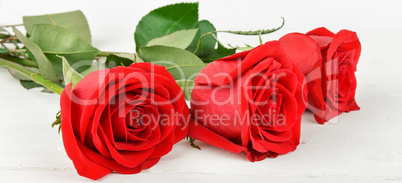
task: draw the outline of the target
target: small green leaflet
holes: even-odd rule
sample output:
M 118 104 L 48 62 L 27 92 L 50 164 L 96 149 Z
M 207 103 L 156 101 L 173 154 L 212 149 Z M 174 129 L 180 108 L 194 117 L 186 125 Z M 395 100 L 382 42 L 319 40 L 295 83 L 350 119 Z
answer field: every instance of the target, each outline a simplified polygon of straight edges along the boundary
M 134 36 L 135 42 L 137 49 L 142 46 L 146 46 L 148 42 L 155 38 L 159 38 L 180 30 L 187 29 L 191 29 L 192 25 L 198 22 L 198 3 L 179 3 L 165 6 L 154 10 L 149 13 L 142 18 L 138 24 L 135 31 Z
M 28 34 L 31 35 L 32 33 L 33 25 L 38 24 L 50 24 L 59 26 L 71 31 L 72 32 L 79 36 L 85 41 L 90 44 L 91 44 L 91 35 L 88 23 L 86 18 L 82 12 L 78 10 L 74 11 L 55 14 L 50 14 L 35 16 L 24 16 L 23 18 L 23 22 Z
M 73 66 L 77 72 L 81 72 L 89 68 L 94 58 L 99 51 L 99 50 L 93 47 L 78 36 L 72 32 L 59 26 L 47 24 L 38 24 L 33 26 L 32 30 L 32 34 L 30 38 L 33 42 L 37 44 L 43 51 L 43 52 L 53 65 L 55 69 L 58 76 L 62 77 L 62 63 L 60 58 L 55 55 L 63 56 L 68 60 L 69 64 Z
M 195 36 L 199 29 L 198 28 L 196 29 L 182 30 L 174 32 L 170 34 L 163 37 L 157 38 L 155 38 L 148 42 L 146 46 L 160 45 L 165 46 L 176 47 L 178 48 L 185 49 L 191 44 L 194 39 Z
M 44 54 L 39 46 L 29 39 L 24 36 L 21 32 L 14 27 L 13 26 L 13 30 L 17 38 L 24 44 L 26 48 L 30 50 L 38 64 L 41 75 L 43 77 L 46 79 L 53 81 L 58 81 L 58 79 L 55 71 L 51 63 Z
M 59 57 L 62 59 L 63 71 L 64 81 L 67 86 L 68 83 L 72 83 L 72 88 L 74 88 L 77 83 L 83 79 L 83 76 L 78 73 L 72 68 L 71 67 L 67 61 L 65 57 L 61 56 Z
M 176 82 L 181 88 L 184 92 L 185 96 L 185 100 L 186 100 L 190 101 L 191 97 L 191 93 L 193 88 L 195 84 L 193 80 L 176 80 Z
M 61 127 L 61 111 L 59 111 L 56 115 L 56 119 L 51 125 L 52 129 L 53 128 L 58 125 L 58 132 L 60 135 Z
M 139 47 L 139 53 L 140 58 L 146 62 L 150 62 L 155 64 L 162 65 L 169 71 L 176 80 L 180 80 L 184 79 L 193 80 L 198 73 L 205 67 L 205 64 L 196 56 L 190 52 L 185 50 L 173 47 L 161 46 L 152 46 L 150 47 Z

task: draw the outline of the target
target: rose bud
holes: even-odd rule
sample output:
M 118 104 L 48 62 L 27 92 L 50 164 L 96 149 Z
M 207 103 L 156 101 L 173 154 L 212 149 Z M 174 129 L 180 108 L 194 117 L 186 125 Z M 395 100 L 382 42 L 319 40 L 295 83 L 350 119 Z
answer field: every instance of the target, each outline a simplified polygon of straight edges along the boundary
M 300 128 L 301 116 L 306 108 L 306 92 L 303 84 L 305 77 L 297 69 L 284 51 L 279 41 L 270 41 L 249 51 L 242 52 L 214 61 L 206 66 L 195 79 L 195 85 L 192 92 L 191 101 L 191 109 L 194 122 L 190 122 L 189 132 L 188 136 L 235 153 L 245 152 L 250 161 L 258 161 L 270 157 L 275 157 L 280 154 L 285 154 L 296 149 L 300 138 Z
M 308 107 L 314 114 L 315 118 L 318 123 L 322 124 L 343 112 L 347 112 L 360 109 L 355 100 L 355 93 L 357 85 L 355 75 L 356 68 L 361 52 L 361 45 L 355 32 L 347 30 L 342 30 L 336 34 L 331 32 L 325 28 L 318 28 L 309 32 L 305 35 L 298 33 L 293 33 L 286 35 L 279 40 L 290 57 L 300 71 L 306 76 L 306 80 L 309 91 L 308 96 Z M 306 47 L 298 45 L 300 41 L 306 42 L 308 41 L 317 43 L 316 47 Z M 317 50 L 319 50 L 322 56 L 317 56 Z
M 149 168 L 156 164 L 162 156 L 171 151 L 173 144 L 185 138 L 188 128 L 189 110 L 185 102 L 183 92 L 169 72 L 164 67 L 148 63 L 136 63 L 128 67 L 116 67 L 112 69 L 105 69 L 92 72 L 80 81 L 73 89 L 71 84 L 67 85 L 61 96 L 61 128 L 64 146 L 69 157 L 80 175 L 96 180 L 112 172 L 127 174 L 139 173 L 141 170 Z

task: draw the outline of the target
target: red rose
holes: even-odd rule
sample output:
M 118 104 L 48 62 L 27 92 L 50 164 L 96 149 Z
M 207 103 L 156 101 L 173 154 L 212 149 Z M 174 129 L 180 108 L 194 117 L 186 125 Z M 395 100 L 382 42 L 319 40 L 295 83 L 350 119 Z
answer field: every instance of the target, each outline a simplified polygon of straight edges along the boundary
M 64 146 L 67 153 L 80 175 L 96 180 L 113 171 L 124 174 L 138 173 L 143 169 L 149 168 L 158 162 L 160 157 L 168 153 L 172 148 L 173 144 L 184 138 L 188 129 L 187 117 L 189 116 L 189 110 L 185 102 L 183 93 L 171 75 L 164 67 L 148 63 L 136 63 L 128 67 L 119 67 L 92 72 L 76 85 L 73 91 L 71 84 L 67 85 L 61 96 L 61 117 L 62 123 L 61 127 Z
M 306 77 L 307 83 L 309 90 L 308 98 L 309 108 L 314 114 L 315 118 L 318 123 L 322 124 L 334 117 L 338 116 L 342 112 L 347 112 L 360 109 L 355 101 L 356 79 L 354 74 L 360 55 L 361 49 L 361 45 L 355 32 L 347 30 L 342 30 L 336 34 L 331 32 L 325 28 L 319 28 L 309 32 L 305 35 L 296 33 L 286 35 L 279 40 L 283 44 L 284 48 L 295 64 Z M 317 42 L 317 46 L 313 47 L 307 47 L 297 46 L 300 40 L 308 40 Z M 317 50 L 320 50 L 322 57 L 317 58 Z M 301 51 L 306 54 L 300 56 Z
M 195 79 L 195 85 L 192 92 L 191 103 L 192 118 L 196 121 L 190 123 L 188 136 L 235 153 L 245 152 L 250 161 L 258 161 L 268 157 L 275 157 L 279 154 L 284 154 L 294 150 L 299 143 L 301 116 L 307 106 L 303 101 L 303 86 L 304 76 L 298 71 L 284 51 L 278 41 L 271 41 L 254 49 L 232 55 L 208 64 Z

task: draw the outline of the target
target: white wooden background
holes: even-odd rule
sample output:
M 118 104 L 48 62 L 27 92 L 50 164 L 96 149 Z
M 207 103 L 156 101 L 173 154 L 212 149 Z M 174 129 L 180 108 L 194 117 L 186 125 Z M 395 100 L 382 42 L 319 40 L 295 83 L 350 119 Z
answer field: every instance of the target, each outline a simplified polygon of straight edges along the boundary
M 363 48 L 357 72 L 358 86 L 356 97 L 357 103 L 362 107 L 360 111 L 344 114 L 324 125 L 315 124 L 311 113 L 303 114 L 302 129 L 301 143 L 296 151 L 276 158 L 253 163 L 249 162 L 243 154 L 233 154 L 199 142 L 202 151 L 191 148 L 186 141 L 178 143 L 170 154 L 162 158 L 157 165 L 139 174 L 131 175 L 110 174 L 99 182 L 207 182 L 228 181 L 239 182 L 402 182 L 402 62 L 401 58 L 402 42 L 402 3 L 398 1 L 354 1 L 347 0 L 329 1 L 246 1 L 215 1 L 200 0 L 200 19 L 207 19 L 214 23 L 218 30 L 243 30 L 275 27 L 280 24 L 280 16 L 286 17 L 286 25 L 281 31 L 263 37 L 265 41 L 276 39 L 288 32 L 296 31 L 304 32 L 320 26 L 325 26 L 335 32 L 343 28 L 357 31 Z M 61 138 L 56 129 L 50 127 L 59 108 L 59 97 L 54 94 L 41 93 L 36 89 L 28 91 L 22 88 L 17 81 L 10 76 L 5 69 L 0 68 L 0 182 L 87 182 L 91 180 L 79 176 L 64 151 Z M 11 0 L 0 0 L 0 25 L 22 23 L 22 16 L 52 13 L 81 9 L 87 17 L 92 33 L 94 46 L 104 51 L 122 51 L 131 52 L 135 50 L 133 38 L 135 27 L 140 18 L 153 9 L 176 1 L 154 1 L 94 1 L 74 0 L 62 1 L 40 0 L 31 1 Z M 258 43 L 258 37 L 218 34 L 222 42 L 237 45 Z

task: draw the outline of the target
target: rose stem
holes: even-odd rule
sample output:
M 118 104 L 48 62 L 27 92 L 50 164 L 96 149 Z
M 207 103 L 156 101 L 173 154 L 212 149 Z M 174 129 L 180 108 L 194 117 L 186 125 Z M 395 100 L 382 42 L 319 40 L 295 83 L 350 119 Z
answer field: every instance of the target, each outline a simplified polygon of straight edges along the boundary
M 59 95 L 61 95 L 61 94 L 64 89 L 58 85 L 48 80 L 43 78 L 40 74 L 33 72 L 21 65 L 4 59 L 2 58 L 0 58 L 0 66 L 6 67 L 7 68 L 12 69 L 32 79 L 34 82 L 39 84 L 47 88 L 53 92 Z
M 8 55 L 3 55 L 2 58 L 24 66 L 38 68 L 38 66 L 34 61 L 23 59 L 16 57 Z

